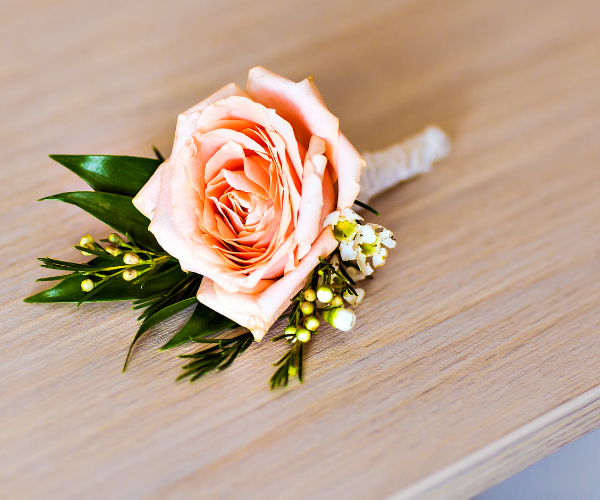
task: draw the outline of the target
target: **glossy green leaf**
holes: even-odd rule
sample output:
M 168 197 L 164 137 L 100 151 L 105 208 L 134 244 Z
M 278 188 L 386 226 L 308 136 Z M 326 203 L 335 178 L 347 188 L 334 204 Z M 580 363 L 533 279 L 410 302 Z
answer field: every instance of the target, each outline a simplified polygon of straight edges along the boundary
M 199 303 L 189 320 L 183 328 L 160 349 L 165 350 L 173 348 L 194 340 L 194 338 L 199 338 L 224 330 L 235 328 L 240 325 L 204 305 Z
M 193 305 L 198 304 L 197 297 L 192 297 L 175 303 L 160 310 L 151 316 L 145 319 L 138 331 L 139 335 L 143 334 L 152 327 L 174 315 Z
M 129 348 L 122 371 L 125 371 L 134 346 L 141 336 L 152 327 L 191 306 L 198 303 L 196 297 L 192 297 L 172 304 L 160 310 L 151 316 L 145 319 L 141 326 L 139 328 Z
M 160 251 L 162 250 L 155 238 L 147 229 L 150 221 L 133 206 L 131 197 L 109 193 L 84 191 L 63 193 L 47 197 L 41 200 L 59 200 L 79 207 L 122 234 L 129 234 L 137 244 L 151 250 Z
M 50 157 L 73 172 L 81 178 L 96 191 L 125 195 L 132 197 L 136 195 L 149 179 L 161 163 L 158 159 L 124 156 L 80 155 L 50 155 Z
M 155 275 L 144 284 L 143 288 L 121 279 L 116 279 L 92 297 L 89 302 L 119 301 L 124 300 L 133 300 L 148 297 L 171 288 L 181 281 L 186 275 L 177 264 L 168 263 Z M 87 277 L 83 276 L 76 276 L 65 280 L 55 286 L 24 299 L 25 302 L 34 303 L 79 302 L 85 295 L 81 288 L 81 282 Z M 100 258 L 91 260 L 90 264 L 96 263 L 101 266 Z

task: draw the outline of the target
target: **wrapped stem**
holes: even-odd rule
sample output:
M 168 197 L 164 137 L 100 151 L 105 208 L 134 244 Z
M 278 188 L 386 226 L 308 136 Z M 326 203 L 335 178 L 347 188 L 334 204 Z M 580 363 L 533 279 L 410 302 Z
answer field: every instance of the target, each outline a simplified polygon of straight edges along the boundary
M 400 143 L 395 144 L 379 151 L 362 153 L 362 156 L 366 163 L 362 170 L 360 184 L 360 192 L 359 199 L 363 202 L 367 202 L 374 197 L 402 182 L 422 173 L 428 172 L 431 168 L 433 163 L 446 157 L 450 151 L 450 140 L 438 127 L 430 126 L 423 132 Z

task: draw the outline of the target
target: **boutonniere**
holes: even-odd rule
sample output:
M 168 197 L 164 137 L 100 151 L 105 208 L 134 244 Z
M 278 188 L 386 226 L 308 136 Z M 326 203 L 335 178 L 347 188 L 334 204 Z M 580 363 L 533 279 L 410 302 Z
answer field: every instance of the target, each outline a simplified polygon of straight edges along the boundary
M 137 340 L 151 328 L 186 308 L 195 307 L 191 317 L 161 349 L 167 350 L 190 342 L 204 346 L 198 352 L 179 356 L 186 359 L 180 378 L 195 380 L 208 372 L 228 368 L 254 341 L 260 342 L 279 318 L 287 318 L 284 331 L 270 340 L 287 342 L 290 350 L 279 360 L 270 382 L 271 388 L 287 385 L 290 378 L 303 379 L 303 348 L 328 325 L 345 333 L 355 327 L 355 310 L 367 293 L 358 283 L 371 277 L 397 243 L 391 231 L 378 224 L 364 222 L 360 209 L 379 214 L 366 203 L 375 195 L 427 169 L 449 152 L 447 137 L 438 129 L 431 128 L 412 139 L 379 152 L 360 155 L 339 129 L 339 120 L 328 110 L 311 77 L 296 84 L 261 67 L 251 69 L 245 90 L 230 83 L 178 117 L 173 148 L 166 160 L 155 150 L 157 159 L 122 156 L 50 156 L 89 183 L 93 191 L 63 193 L 43 198 L 77 205 L 115 230 L 102 240 L 85 234 L 75 247 L 90 259 L 85 264 L 40 257 L 42 267 L 64 273 L 37 281 L 59 281 L 58 285 L 25 299 L 28 303 L 133 301 L 133 309 L 142 310 L 139 327 L 124 361 L 125 370 Z M 222 336 L 233 329 L 236 335 Z

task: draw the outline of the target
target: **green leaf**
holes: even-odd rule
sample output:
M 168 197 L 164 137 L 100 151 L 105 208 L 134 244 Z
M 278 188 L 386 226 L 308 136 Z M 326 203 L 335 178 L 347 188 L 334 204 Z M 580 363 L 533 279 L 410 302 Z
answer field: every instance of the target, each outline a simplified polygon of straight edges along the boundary
M 125 156 L 79 155 L 50 155 L 50 157 L 73 172 L 81 178 L 96 191 L 124 195 L 134 197 L 149 179 L 161 163 L 161 161 L 148 158 Z
M 122 234 L 130 234 L 137 244 L 151 250 L 162 251 L 153 234 L 148 231 L 149 220 L 134 207 L 132 197 L 109 193 L 84 191 L 63 193 L 47 197 L 41 200 L 57 200 L 78 206 Z
M 367 204 L 362 202 L 358 200 L 355 200 L 354 203 L 355 204 L 369 211 L 377 216 L 381 216 L 380 215 L 377 210 Z
M 165 345 L 160 348 L 162 350 L 167 350 L 181 345 L 185 343 L 223 330 L 235 328 L 240 325 L 204 305 L 199 303 L 186 325 L 168 341 Z
M 166 160 L 165 159 L 158 149 L 154 146 L 152 146 L 152 148 L 159 162 L 162 163 Z
M 121 279 L 113 281 L 91 298 L 89 302 L 100 302 L 109 301 L 132 300 L 148 297 L 171 288 L 183 279 L 186 275 L 177 264 L 170 263 L 163 266 L 160 273 L 156 274 L 144 284 L 143 288 Z M 66 279 L 55 286 L 24 299 L 27 303 L 53 303 L 62 302 L 77 303 L 87 294 L 81 290 L 81 283 L 87 276 L 76 276 Z M 101 257 L 90 261 L 91 265 L 101 265 Z
M 125 371 L 134 346 L 141 336 L 152 327 L 189 307 L 195 303 L 198 303 L 196 297 L 193 297 L 177 302 L 166 307 L 146 318 L 138 330 L 129 348 L 123 368 L 123 371 Z

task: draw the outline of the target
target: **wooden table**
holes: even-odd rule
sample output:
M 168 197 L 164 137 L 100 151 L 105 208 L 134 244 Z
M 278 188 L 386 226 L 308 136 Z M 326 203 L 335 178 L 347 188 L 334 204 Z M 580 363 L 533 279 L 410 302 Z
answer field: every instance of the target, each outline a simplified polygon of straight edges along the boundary
M 600 425 L 600 34 L 600 3 L 596 0 L 539 0 L 292 1 L 49 2 L 5 0 L 0 8 L 0 71 L 1 231 L 0 497 L 8 499 L 271 498 L 351 499 L 468 498 Z M 84 234 L 106 235 L 105 227 L 74 207 L 35 199 L 55 193 L 86 188 L 83 182 L 45 156 L 50 153 L 91 153 L 151 155 L 151 144 L 168 153 L 177 115 L 228 81 L 244 83 L 247 69 L 259 64 L 296 80 L 312 75 L 350 140 L 361 150 L 377 150 L 435 122 L 448 131 L 454 142 L 453 155 L 430 174 L 374 200 L 384 223 L 396 233 L 399 244 L 379 278 L 367 285 L 367 298 L 359 310 L 359 325 L 351 334 L 322 334 L 311 348 L 306 363 L 306 383 L 271 393 L 266 385 L 284 345 L 256 344 L 228 370 L 192 384 L 174 382 L 182 360 L 156 350 L 182 316 L 142 340 L 127 374 L 120 371 L 136 322 L 128 305 L 30 305 L 20 300 L 41 288 L 36 256 L 77 257 L 72 245 Z

